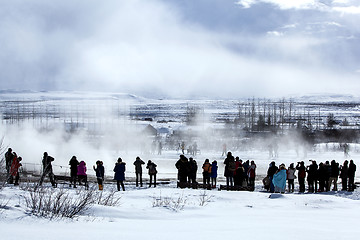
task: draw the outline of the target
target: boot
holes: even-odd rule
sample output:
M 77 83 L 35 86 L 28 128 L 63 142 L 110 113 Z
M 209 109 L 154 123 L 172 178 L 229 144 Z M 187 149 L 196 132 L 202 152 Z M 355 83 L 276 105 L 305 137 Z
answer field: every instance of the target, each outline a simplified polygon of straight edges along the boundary
M 103 190 L 103 185 L 101 184 L 99 184 L 99 190 L 103 191 L 101 190 Z

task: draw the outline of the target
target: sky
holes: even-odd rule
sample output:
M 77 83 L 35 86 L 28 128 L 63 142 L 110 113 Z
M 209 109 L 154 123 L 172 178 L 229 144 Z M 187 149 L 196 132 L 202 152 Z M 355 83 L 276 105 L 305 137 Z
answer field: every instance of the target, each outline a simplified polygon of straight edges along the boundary
M 99 1 L 91 0 L 68 1 L 26 0 L 0 0 L 0 89 L 66 91 L 98 91 L 123 92 L 150 97 L 181 97 L 234 98 L 255 96 L 260 97 L 282 97 L 318 93 L 359 94 L 360 62 L 360 2 L 353 0 L 162 0 Z

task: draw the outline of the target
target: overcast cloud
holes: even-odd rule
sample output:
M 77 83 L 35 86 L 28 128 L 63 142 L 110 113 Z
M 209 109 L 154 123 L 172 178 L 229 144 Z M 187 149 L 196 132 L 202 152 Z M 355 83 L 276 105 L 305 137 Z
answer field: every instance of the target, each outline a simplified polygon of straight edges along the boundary
M 196 0 L 157 0 L 103 1 L 87 0 L 71 1 L 47 0 L 7 1 L 0 1 L 0 73 L 1 89 L 112 91 L 125 92 L 149 96 L 187 97 L 191 96 L 224 97 L 255 96 L 264 97 L 325 92 L 359 94 L 358 82 L 360 75 L 360 47 L 359 42 L 360 2 L 348 0 L 258 0 Z

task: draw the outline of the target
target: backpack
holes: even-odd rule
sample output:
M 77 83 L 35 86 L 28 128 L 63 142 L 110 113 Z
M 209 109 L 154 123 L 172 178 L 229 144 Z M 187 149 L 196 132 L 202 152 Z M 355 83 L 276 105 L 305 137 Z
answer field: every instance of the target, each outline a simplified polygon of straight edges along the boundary
M 236 165 L 235 161 L 231 161 L 230 163 L 229 161 L 229 165 L 228 169 L 231 171 L 235 171 L 236 169 Z
M 150 164 L 149 167 L 149 174 L 152 175 L 156 174 L 157 172 L 157 171 L 154 165 L 152 164 Z

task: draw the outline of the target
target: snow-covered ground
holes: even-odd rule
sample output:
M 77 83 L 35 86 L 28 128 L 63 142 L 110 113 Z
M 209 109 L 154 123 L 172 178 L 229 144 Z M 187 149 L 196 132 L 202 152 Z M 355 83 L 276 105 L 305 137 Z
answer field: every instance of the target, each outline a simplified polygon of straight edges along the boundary
M 116 192 L 115 197 L 121 197 L 119 206 L 95 205 L 87 211 L 74 220 L 64 219 L 50 220 L 30 215 L 23 198 L 27 193 L 19 187 L 7 186 L 0 192 L 2 203 L 8 206 L 0 212 L 0 231 L 2 235 L 1 239 L 27 239 L 31 240 L 50 239 L 181 239 L 219 239 L 223 238 L 246 239 L 355 239 L 360 236 L 360 230 L 358 226 L 360 214 L 360 190 L 358 189 L 351 193 L 345 192 L 336 192 L 309 194 L 290 193 L 282 194 L 271 194 L 262 191 L 261 176 L 257 180 L 255 192 L 239 192 L 195 189 L 182 189 L 176 188 L 176 170 L 174 164 L 179 153 L 173 152 L 166 152 L 160 156 L 153 156 L 154 161 L 159 165 L 159 178 L 170 178 L 170 184 L 162 184 L 154 188 L 136 188 L 133 184 L 127 183 L 125 192 Z M 234 152 L 235 156 L 239 155 L 243 159 L 255 160 L 258 167 L 257 171 L 258 175 L 264 175 L 269 162 L 274 160 L 277 164 L 295 162 L 308 159 L 315 159 L 319 162 L 334 159 L 342 163 L 345 158 L 342 152 L 325 152 L 325 148 L 320 147 L 320 150 L 308 152 L 306 157 L 296 155 L 294 151 L 285 151 L 279 152 L 279 157 L 270 159 L 265 151 L 239 152 Z M 221 153 L 203 153 L 195 158 L 200 166 L 205 158 L 222 160 Z M 177 207 L 171 204 L 161 207 L 154 207 L 155 200 L 166 198 L 181 202 Z M 124 158 L 127 162 L 127 175 L 128 179 L 133 177 L 132 153 L 128 153 Z M 104 187 L 106 192 L 112 191 L 115 187 L 114 183 L 107 182 Z M 350 155 L 359 167 L 359 153 L 354 152 Z M 223 172 L 223 166 L 220 161 L 219 174 L 221 183 Z M 58 188 L 64 187 L 72 194 L 76 194 L 75 190 L 63 185 Z M 198 170 L 198 179 L 202 175 Z M 144 173 L 145 182 L 148 178 Z

